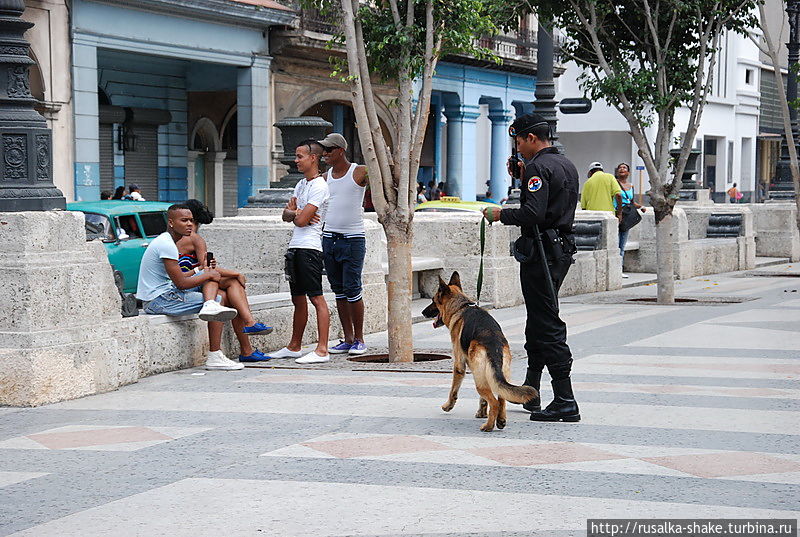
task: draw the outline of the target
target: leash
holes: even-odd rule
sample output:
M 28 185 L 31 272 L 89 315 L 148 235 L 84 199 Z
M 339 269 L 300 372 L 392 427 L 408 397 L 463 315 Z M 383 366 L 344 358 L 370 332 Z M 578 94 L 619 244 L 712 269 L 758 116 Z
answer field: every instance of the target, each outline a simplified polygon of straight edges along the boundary
M 485 237 L 486 221 L 485 217 L 482 217 L 480 227 L 480 262 L 477 281 L 477 297 L 476 302 L 479 307 L 480 305 L 480 298 L 483 284 L 484 262 Z

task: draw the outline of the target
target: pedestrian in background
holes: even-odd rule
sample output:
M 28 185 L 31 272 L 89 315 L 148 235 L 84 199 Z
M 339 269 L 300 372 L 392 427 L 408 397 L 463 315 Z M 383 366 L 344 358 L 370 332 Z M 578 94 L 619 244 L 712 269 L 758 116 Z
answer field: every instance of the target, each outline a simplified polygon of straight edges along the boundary
M 623 218 L 626 211 L 631 210 L 640 210 L 645 213 L 645 208 L 634 200 L 635 190 L 632 184 L 628 182 L 630 175 L 630 166 L 626 163 L 619 163 L 615 169 L 614 175 L 621 189 L 620 197 L 622 205 Z M 619 249 L 624 264 L 624 252 L 630 228 L 624 229 L 620 226 L 619 233 Z M 622 277 L 628 279 L 628 275 L 623 272 Z M 632 206 L 632 209 L 626 209 L 627 206 Z M 616 199 L 615 201 L 615 209 L 616 207 Z
M 582 210 L 605 211 L 615 213 L 618 219 L 620 218 L 622 205 L 621 200 L 621 194 L 622 190 L 619 184 L 613 175 L 604 172 L 602 164 L 598 162 L 594 162 L 590 166 L 588 174 L 589 178 L 583 187 L 580 200 Z
M 118 187 L 117 187 L 111 199 L 114 200 L 120 200 L 124 199 L 126 193 L 126 189 L 124 186 L 120 186 Z
M 733 186 L 727 190 L 727 194 L 729 198 L 730 203 L 739 203 L 743 195 L 737 187 L 737 183 L 733 183 Z
M 428 200 L 425 195 L 425 186 L 422 184 L 418 184 L 417 189 L 417 204 L 421 204 L 427 202 Z

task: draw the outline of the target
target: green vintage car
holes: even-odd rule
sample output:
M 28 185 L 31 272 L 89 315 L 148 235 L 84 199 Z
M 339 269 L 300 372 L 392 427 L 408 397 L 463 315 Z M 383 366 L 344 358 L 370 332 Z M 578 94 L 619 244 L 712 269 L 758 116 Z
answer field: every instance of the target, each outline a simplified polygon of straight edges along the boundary
M 495 207 L 499 208 L 502 207 L 498 204 L 481 201 L 462 201 L 459 197 L 451 196 L 445 196 L 438 200 L 428 201 L 420 204 L 415 208 L 415 212 L 431 212 L 454 213 L 467 211 L 470 212 L 479 212 L 485 207 Z
M 67 210 L 83 212 L 85 216 L 86 241 L 98 239 L 104 243 L 111 265 L 122 274 L 124 281 L 124 292 L 129 293 L 136 293 L 140 263 L 145 250 L 152 239 L 167 230 L 166 210 L 172 203 L 143 201 L 144 202 L 107 200 L 106 201 L 76 202 L 67 204 Z

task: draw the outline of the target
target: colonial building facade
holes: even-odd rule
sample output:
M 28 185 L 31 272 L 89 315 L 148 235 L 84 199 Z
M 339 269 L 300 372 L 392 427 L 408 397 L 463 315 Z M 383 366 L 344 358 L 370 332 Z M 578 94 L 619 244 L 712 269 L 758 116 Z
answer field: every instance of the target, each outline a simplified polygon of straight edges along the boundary
M 205 201 L 218 215 L 233 215 L 256 191 L 280 180 L 286 169 L 279 161 L 284 149 L 276 123 L 286 118 L 308 115 L 323 117 L 351 141 L 351 159 L 362 160 L 348 85 L 331 77 L 331 57 L 343 54 L 327 47 L 334 27 L 316 13 L 272 0 L 137 0 L 30 0 L 24 17 L 37 24 L 29 33 L 36 65 L 32 70 L 31 85 L 54 132 L 54 179 L 68 200 L 97 200 L 101 191 L 137 184 L 147 200 L 177 201 L 192 197 Z M 505 163 L 511 148 L 506 129 L 515 116 L 530 110 L 535 87 L 535 35 L 525 29 L 534 21 L 524 20 L 519 32 L 482 40 L 481 44 L 495 52 L 502 62 L 479 61 L 468 57 L 447 57 L 439 64 L 434 81 L 430 118 L 423 153 L 419 182 L 444 182 L 446 192 L 469 200 L 484 197 L 490 184 L 493 199 L 505 198 L 508 184 Z M 377 106 L 387 140 L 393 145 L 396 134 L 393 102 L 397 89 L 376 80 Z

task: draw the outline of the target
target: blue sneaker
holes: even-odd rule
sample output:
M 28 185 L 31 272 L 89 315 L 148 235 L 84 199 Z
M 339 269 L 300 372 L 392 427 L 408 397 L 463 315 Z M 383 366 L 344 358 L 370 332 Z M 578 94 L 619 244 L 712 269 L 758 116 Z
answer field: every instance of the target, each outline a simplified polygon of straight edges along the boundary
M 273 331 L 273 327 L 267 326 L 260 322 L 256 322 L 253 326 L 247 326 L 243 328 L 243 333 L 248 334 L 268 334 Z
M 342 340 L 340 340 L 339 344 L 329 349 L 329 354 L 343 354 L 348 353 L 351 349 L 352 345 Z
M 254 350 L 252 354 L 248 356 L 239 355 L 239 362 L 259 362 L 266 361 L 271 359 L 271 357 L 264 354 L 258 350 Z
M 356 339 L 352 345 L 351 345 L 349 350 L 349 354 L 354 355 L 361 355 L 365 353 L 367 349 L 367 347 L 364 342 L 360 341 L 361 340 Z

